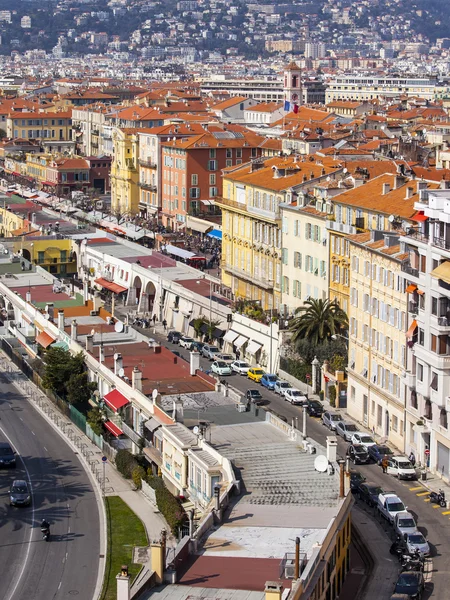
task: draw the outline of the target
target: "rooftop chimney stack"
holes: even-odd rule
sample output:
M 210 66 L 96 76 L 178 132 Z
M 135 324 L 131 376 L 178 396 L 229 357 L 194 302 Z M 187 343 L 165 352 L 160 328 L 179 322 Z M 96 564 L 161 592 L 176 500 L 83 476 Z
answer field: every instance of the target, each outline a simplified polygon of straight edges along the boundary
M 77 324 L 76 320 L 73 320 L 71 324 L 71 336 L 72 340 L 76 341 L 77 339 Z
M 139 368 L 135 366 L 132 372 L 132 388 L 138 391 L 142 391 L 142 373 Z
M 337 440 L 336 436 L 327 436 L 326 440 L 327 458 L 330 464 L 336 462 L 337 456 Z
M 26 293 L 26 301 L 27 303 L 31 303 L 31 293 L 32 292 L 28 291 Z
M 59 310 L 58 313 L 58 329 L 62 331 L 64 331 L 65 323 L 64 312 L 63 310 Z
M 84 281 L 83 284 L 83 298 L 84 302 L 87 302 L 89 299 L 89 285 L 88 281 Z
M 104 353 L 103 343 L 100 343 L 99 348 L 99 363 L 104 363 L 104 358 L 105 360 Z
M 93 353 L 94 344 L 93 342 L 94 336 L 92 335 L 87 335 L 85 341 L 85 347 L 87 352 L 92 353 Z
M 119 371 L 123 368 L 123 359 L 121 354 L 120 353 L 116 353 L 114 356 L 114 371 L 115 375 L 118 375 Z
M 196 372 L 200 367 L 200 354 L 201 353 L 192 351 L 191 353 L 190 351 L 190 374 L 191 376 L 195 376 Z

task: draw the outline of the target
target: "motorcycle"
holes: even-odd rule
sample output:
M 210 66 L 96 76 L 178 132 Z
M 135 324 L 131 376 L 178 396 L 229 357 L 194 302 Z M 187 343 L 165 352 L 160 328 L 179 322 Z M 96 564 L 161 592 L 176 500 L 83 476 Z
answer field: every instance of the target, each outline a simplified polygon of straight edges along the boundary
M 415 553 L 414 555 L 403 555 L 400 557 L 401 568 L 402 572 L 407 571 L 424 571 L 424 559 L 419 554 Z
M 441 488 L 438 492 L 432 492 L 429 494 L 429 498 L 432 503 L 434 503 L 439 504 L 442 508 L 446 507 L 446 503 L 445 494 Z
M 405 549 L 404 543 L 400 537 L 396 537 L 398 538 L 391 544 L 390 550 L 390 554 L 393 555 L 397 555 L 397 556 L 401 561 L 401 556 L 404 555 Z
M 41 531 L 43 535 L 43 538 L 46 542 L 49 541 L 50 537 L 50 527 L 42 526 L 41 527 Z

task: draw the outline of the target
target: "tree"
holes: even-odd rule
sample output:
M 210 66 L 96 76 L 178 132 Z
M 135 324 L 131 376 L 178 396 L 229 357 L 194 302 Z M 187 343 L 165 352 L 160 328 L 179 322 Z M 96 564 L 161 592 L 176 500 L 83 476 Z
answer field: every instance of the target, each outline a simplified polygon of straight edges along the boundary
M 305 304 L 296 310 L 296 315 L 291 324 L 290 329 L 293 333 L 292 340 L 296 342 L 304 339 L 316 345 L 322 342 L 331 340 L 333 336 L 347 329 L 348 325 L 348 319 L 346 314 L 339 306 L 336 301 L 317 299 L 308 299 Z
M 70 404 L 86 404 L 90 398 L 92 393 L 97 387 L 96 383 L 89 381 L 87 372 L 71 374 L 66 386 L 67 399 Z
M 193 320 L 193 326 L 196 336 L 200 337 L 202 333 L 201 329 L 203 325 L 207 322 L 205 318 L 204 317 L 200 317 Z
M 67 399 L 70 403 L 82 403 L 88 400 L 92 392 L 96 388 L 96 384 L 89 382 L 85 368 L 83 353 L 81 352 L 75 355 L 59 347 L 49 347 L 44 354 L 45 370 L 42 380 L 42 384 L 45 389 L 49 389 L 56 393 L 60 396 Z
M 102 422 L 103 424 L 102 414 L 101 410 L 96 406 L 87 412 L 87 422 L 90 426 L 94 433 L 99 436 L 103 433 Z

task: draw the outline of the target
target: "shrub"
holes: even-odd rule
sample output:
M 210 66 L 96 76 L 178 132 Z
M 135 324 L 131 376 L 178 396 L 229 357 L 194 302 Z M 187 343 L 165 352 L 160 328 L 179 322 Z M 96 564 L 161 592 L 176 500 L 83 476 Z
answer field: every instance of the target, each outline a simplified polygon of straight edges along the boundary
M 333 407 L 335 407 L 336 403 L 336 388 L 333 384 L 329 389 L 329 393 L 330 405 Z
M 324 399 L 324 390 L 320 390 L 319 393 L 319 397 L 322 402 Z
M 137 466 L 133 469 L 132 474 L 132 478 L 133 482 L 137 489 L 141 489 L 142 485 L 142 479 L 145 479 L 145 474 L 146 476 L 145 470 L 142 466 Z
M 165 485 L 162 479 L 149 474 L 147 478 L 147 482 L 155 491 L 157 506 L 159 510 L 165 518 L 173 534 L 177 534 L 179 528 L 186 519 L 186 514 L 179 499 L 172 495 Z
M 133 471 L 138 465 L 133 455 L 127 450 L 121 448 L 117 453 L 115 460 L 116 466 L 118 470 L 125 478 L 130 479 L 132 476 Z

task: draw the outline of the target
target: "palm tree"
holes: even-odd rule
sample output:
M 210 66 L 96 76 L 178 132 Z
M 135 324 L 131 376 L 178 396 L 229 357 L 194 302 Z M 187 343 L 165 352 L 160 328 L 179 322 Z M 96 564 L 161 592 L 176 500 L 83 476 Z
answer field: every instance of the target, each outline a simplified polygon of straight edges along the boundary
M 290 329 L 293 333 L 292 339 L 294 342 L 305 339 L 315 345 L 331 339 L 333 335 L 335 335 L 348 328 L 348 319 L 346 314 L 339 306 L 336 300 L 309 299 L 305 301 L 304 305 L 300 307 L 296 310 L 296 316 L 291 323 Z

